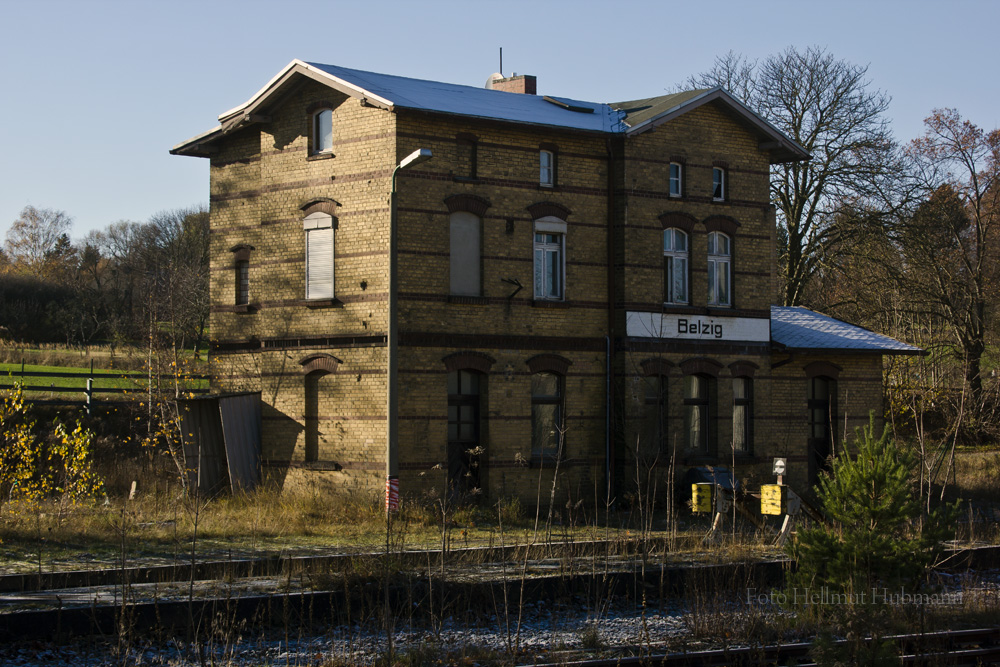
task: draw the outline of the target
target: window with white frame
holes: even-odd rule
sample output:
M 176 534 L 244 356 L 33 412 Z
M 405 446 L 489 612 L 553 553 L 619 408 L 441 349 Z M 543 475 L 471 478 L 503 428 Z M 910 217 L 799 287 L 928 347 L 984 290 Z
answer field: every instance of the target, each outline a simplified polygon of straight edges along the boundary
M 545 217 L 535 221 L 534 228 L 534 298 L 544 300 L 563 300 L 565 295 L 565 250 L 566 222 L 553 217 Z
M 316 111 L 313 115 L 312 120 L 312 153 L 323 153 L 332 151 L 332 110 L 328 108 Z
M 670 228 L 663 231 L 664 279 L 664 299 L 665 303 L 682 304 L 688 304 L 688 273 L 689 241 L 687 233 L 679 229 Z
M 334 217 L 327 213 L 317 212 L 309 215 L 304 219 L 306 272 L 305 281 L 305 299 L 330 299 L 334 297 Z
M 683 192 L 683 164 L 676 162 L 671 162 L 669 166 L 669 195 L 672 197 L 681 197 Z
M 728 307 L 732 305 L 731 282 L 731 254 L 730 237 L 720 232 L 711 232 L 708 236 L 708 305 Z
M 555 155 L 553 151 L 549 150 L 540 150 L 539 155 L 540 174 L 539 175 L 539 185 L 547 187 L 553 187 L 555 183 Z
M 726 198 L 726 170 L 722 168 L 716 167 L 713 170 L 713 192 L 712 197 L 714 201 L 724 201 Z

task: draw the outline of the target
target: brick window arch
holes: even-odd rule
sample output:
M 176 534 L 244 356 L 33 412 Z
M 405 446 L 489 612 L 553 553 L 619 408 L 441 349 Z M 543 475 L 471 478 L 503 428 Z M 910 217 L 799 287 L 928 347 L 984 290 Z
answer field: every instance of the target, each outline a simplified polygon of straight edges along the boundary
M 449 372 L 460 370 L 473 370 L 484 374 L 488 374 L 495 363 L 495 359 L 483 353 L 475 351 L 464 351 L 451 354 L 443 358 L 442 361 Z

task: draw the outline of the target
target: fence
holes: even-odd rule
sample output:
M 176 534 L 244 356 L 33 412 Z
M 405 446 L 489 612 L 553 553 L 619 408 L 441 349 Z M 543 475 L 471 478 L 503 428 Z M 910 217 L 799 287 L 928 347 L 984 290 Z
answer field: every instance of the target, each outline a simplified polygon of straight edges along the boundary
M 154 393 L 160 393 L 163 388 L 160 383 L 168 383 L 170 392 L 175 394 L 194 395 L 210 393 L 207 384 L 209 375 L 196 375 L 152 374 L 140 371 L 95 371 L 92 362 L 89 370 L 69 371 L 37 371 L 27 370 L 23 361 L 20 370 L 8 370 L 5 374 L 11 382 L 0 381 L 0 390 L 13 388 L 17 384 L 13 379 L 18 378 L 28 401 L 41 404 L 84 406 L 89 415 L 94 404 L 95 395 L 106 394 L 149 394 L 151 381 Z M 27 384 L 27 378 L 51 379 L 64 381 L 47 384 Z M 121 400 L 100 400 L 101 403 L 112 404 L 129 402 Z M 49 393 L 49 398 L 39 398 L 31 393 Z M 76 394 L 83 395 L 77 400 L 65 397 Z

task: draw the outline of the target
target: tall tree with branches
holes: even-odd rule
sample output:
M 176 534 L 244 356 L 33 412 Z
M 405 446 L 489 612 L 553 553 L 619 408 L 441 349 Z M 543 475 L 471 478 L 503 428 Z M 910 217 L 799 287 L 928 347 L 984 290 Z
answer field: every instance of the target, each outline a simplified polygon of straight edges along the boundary
M 961 117 L 955 109 L 939 109 L 926 119 L 924 135 L 908 144 L 907 153 L 912 161 L 912 170 L 925 192 L 924 200 L 911 215 L 903 217 L 895 229 L 895 240 L 906 258 L 900 287 L 908 291 L 912 306 L 940 319 L 950 333 L 950 343 L 965 369 L 965 381 L 974 405 L 980 406 L 983 395 L 982 362 L 991 328 L 995 323 L 1000 291 L 1000 143 L 1000 129 L 987 132 Z
M 771 199 L 777 209 L 780 271 L 782 279 L 780 299 L 784 305 L 803 305 L 810 281 L 839 248 L 840 228 L 834 223 L 840 206 L 879 197 L 889 176 L 900 168 L 899 156 L 885 115 L 891 98 L 873 87 L 867 77 L 867 66 L 859 66 L 840 60 L 821 48 L 811 47 L 802 52 L 791 47 L 757 62 L 731 52 L 717 59 L 712 69 L 689 79 L 685 85 L 699 88 L 721 86 L 746 102 L 751 108 L 813 155 L 809 161 L 775 165 L 772 170 Z

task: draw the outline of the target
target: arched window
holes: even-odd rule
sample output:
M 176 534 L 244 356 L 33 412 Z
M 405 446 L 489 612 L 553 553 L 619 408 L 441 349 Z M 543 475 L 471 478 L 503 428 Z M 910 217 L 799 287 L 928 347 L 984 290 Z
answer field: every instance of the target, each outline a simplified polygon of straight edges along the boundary
M 534 298 L 544 300 L 563 300 L 565 295 L 565 245 L 567 225 L 565 221 L 552 216 L 547 216 L 534 220 Z
M 711 422 L 711 416 L 713 412 L 714 385 L 715 379 L 707 375 L 696 374 L 684 376 L 684 425 L 687 449 L 694 454 L 707 455 L 711 453 L 711 445 L 713 436 Z
M 733 395 L 733 413 L 732 417 L 733 439 L 733 448 L 737 453 L 752 454 L 753 416 L 753 392 L 752 379 L 748 377 L 734 377 L 732 381 Z
M 320 459 L 321 439 L 325 445 L 325 439 L 320 429 L 320 396 L 329 381 L 320 382 L 329 375 L 326 370 L 316 370 L 307 374 L 304 379 L 304 427 L 305 448 L 304 457 L 305 462 L 310 463 L 316 462 Z
M 676 228 L 667 228 L 663 233 L 664 277 L 664 302 L 675 304 L 688 304 L 688 276 L 689 238 L 686 232 Z
M 453 370 L 448 373 L 447 387 L 448 395 L 448 482 L 451 489 L 459 493 L 466 493 L 481 487 L 480 472 L 480 460 L 482 452 L 480 411 L 484 376 L 477 371 L 469 370 Z
M 640 456 L 655 458 L 667 451 L 668 381 L 667 376 L 660 374 L 656 374 L 643 377 L 644 400 L 638 447 Z
M 820 471 L 828 468 L 828 459 L 833 454 L 834 434 L 833 426 L 836 419 L 836 381 L 826 376 L 815 376 L 808 379 L 809 384 L 808 392 L 809 436 L 808 446 L 809 452 L 809 474 L 811 484 L 816 482 Z
M 731 283 L 731 252 L 730 237 L 721 232 L 709 232 L 708 237 L 708 301 L 709 305 L 728 307 L 732 305 Z
M 328 152 L 332 151 L 332 110 L 328 108 L 324 108 L 313 113 L 312 120 L 312 148 L 311 152 L 314 154 Z
M 563 418 L 564 380 L 563 376 L 551 371 L 541 371 L 531 375 L 532 427 L 532 457 L 534 461 L 541 463 L 555 460 L 559 454 L 561 435 L 564 428 Z
M 482 296 L 481 277 L 481 233 L 482 224 L 479 217 L 468 211 L 456 211 L 450 215 L 450 291 L 451 295 Z

